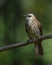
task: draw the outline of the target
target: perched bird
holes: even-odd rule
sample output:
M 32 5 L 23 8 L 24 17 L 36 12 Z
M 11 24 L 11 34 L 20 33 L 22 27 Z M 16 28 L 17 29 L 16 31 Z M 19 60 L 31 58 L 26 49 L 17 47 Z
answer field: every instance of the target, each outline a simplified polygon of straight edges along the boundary
M 41 24 L 36 18 L 34 14 L 30 13 L 28 14 L 26 14 L 25 17 L 26 18 L 25 27 L 27 34 L 30 39 L 36 39 L 40 36 L 42 36 L 42 28 Z M 43 50 L 42 46 L 41 41 L 37 41 L 35 44 L 35 55 L 43 55 Z

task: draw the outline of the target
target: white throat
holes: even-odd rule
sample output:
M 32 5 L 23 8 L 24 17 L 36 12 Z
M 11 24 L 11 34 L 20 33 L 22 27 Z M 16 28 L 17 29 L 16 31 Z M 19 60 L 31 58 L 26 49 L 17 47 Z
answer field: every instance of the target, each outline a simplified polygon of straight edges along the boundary
M 32 24 L 32 20 L 29 20 L 28 23 L 29 26 L 33 25 Z

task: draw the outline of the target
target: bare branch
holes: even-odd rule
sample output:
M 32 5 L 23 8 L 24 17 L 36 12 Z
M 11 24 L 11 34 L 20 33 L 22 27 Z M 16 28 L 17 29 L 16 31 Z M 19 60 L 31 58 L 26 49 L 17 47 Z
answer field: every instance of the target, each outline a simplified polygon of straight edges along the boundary
M 19 43 L 15 44 L 8 45 L 6 46 L 0 47 L 0 52 L 10 49 L 12 49 L 20 47 L 25 46 L 37 41 L 42 40 L 48 39 L 52 39 L 52 34 L 48 34 L 50 35 L 45 35 L 39 37 L 39 38 L 32 40 L 34 39 L 30 39 L 24 42 Z

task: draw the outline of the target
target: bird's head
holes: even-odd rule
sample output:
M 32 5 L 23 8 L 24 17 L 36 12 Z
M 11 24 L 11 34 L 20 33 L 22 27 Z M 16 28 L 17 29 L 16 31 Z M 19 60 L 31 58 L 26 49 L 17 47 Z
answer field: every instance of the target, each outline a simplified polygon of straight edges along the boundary
M 36 19 L 35 15 L 31 13 L 24 15 L 27 21 L 30 21 Z

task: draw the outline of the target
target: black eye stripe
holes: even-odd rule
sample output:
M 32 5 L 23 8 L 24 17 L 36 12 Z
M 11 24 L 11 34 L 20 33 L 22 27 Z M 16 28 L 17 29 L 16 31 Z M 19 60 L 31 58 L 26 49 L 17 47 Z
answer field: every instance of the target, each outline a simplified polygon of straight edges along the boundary
M 28 15 L 28 17 L 31 17 L 31 15 Z

